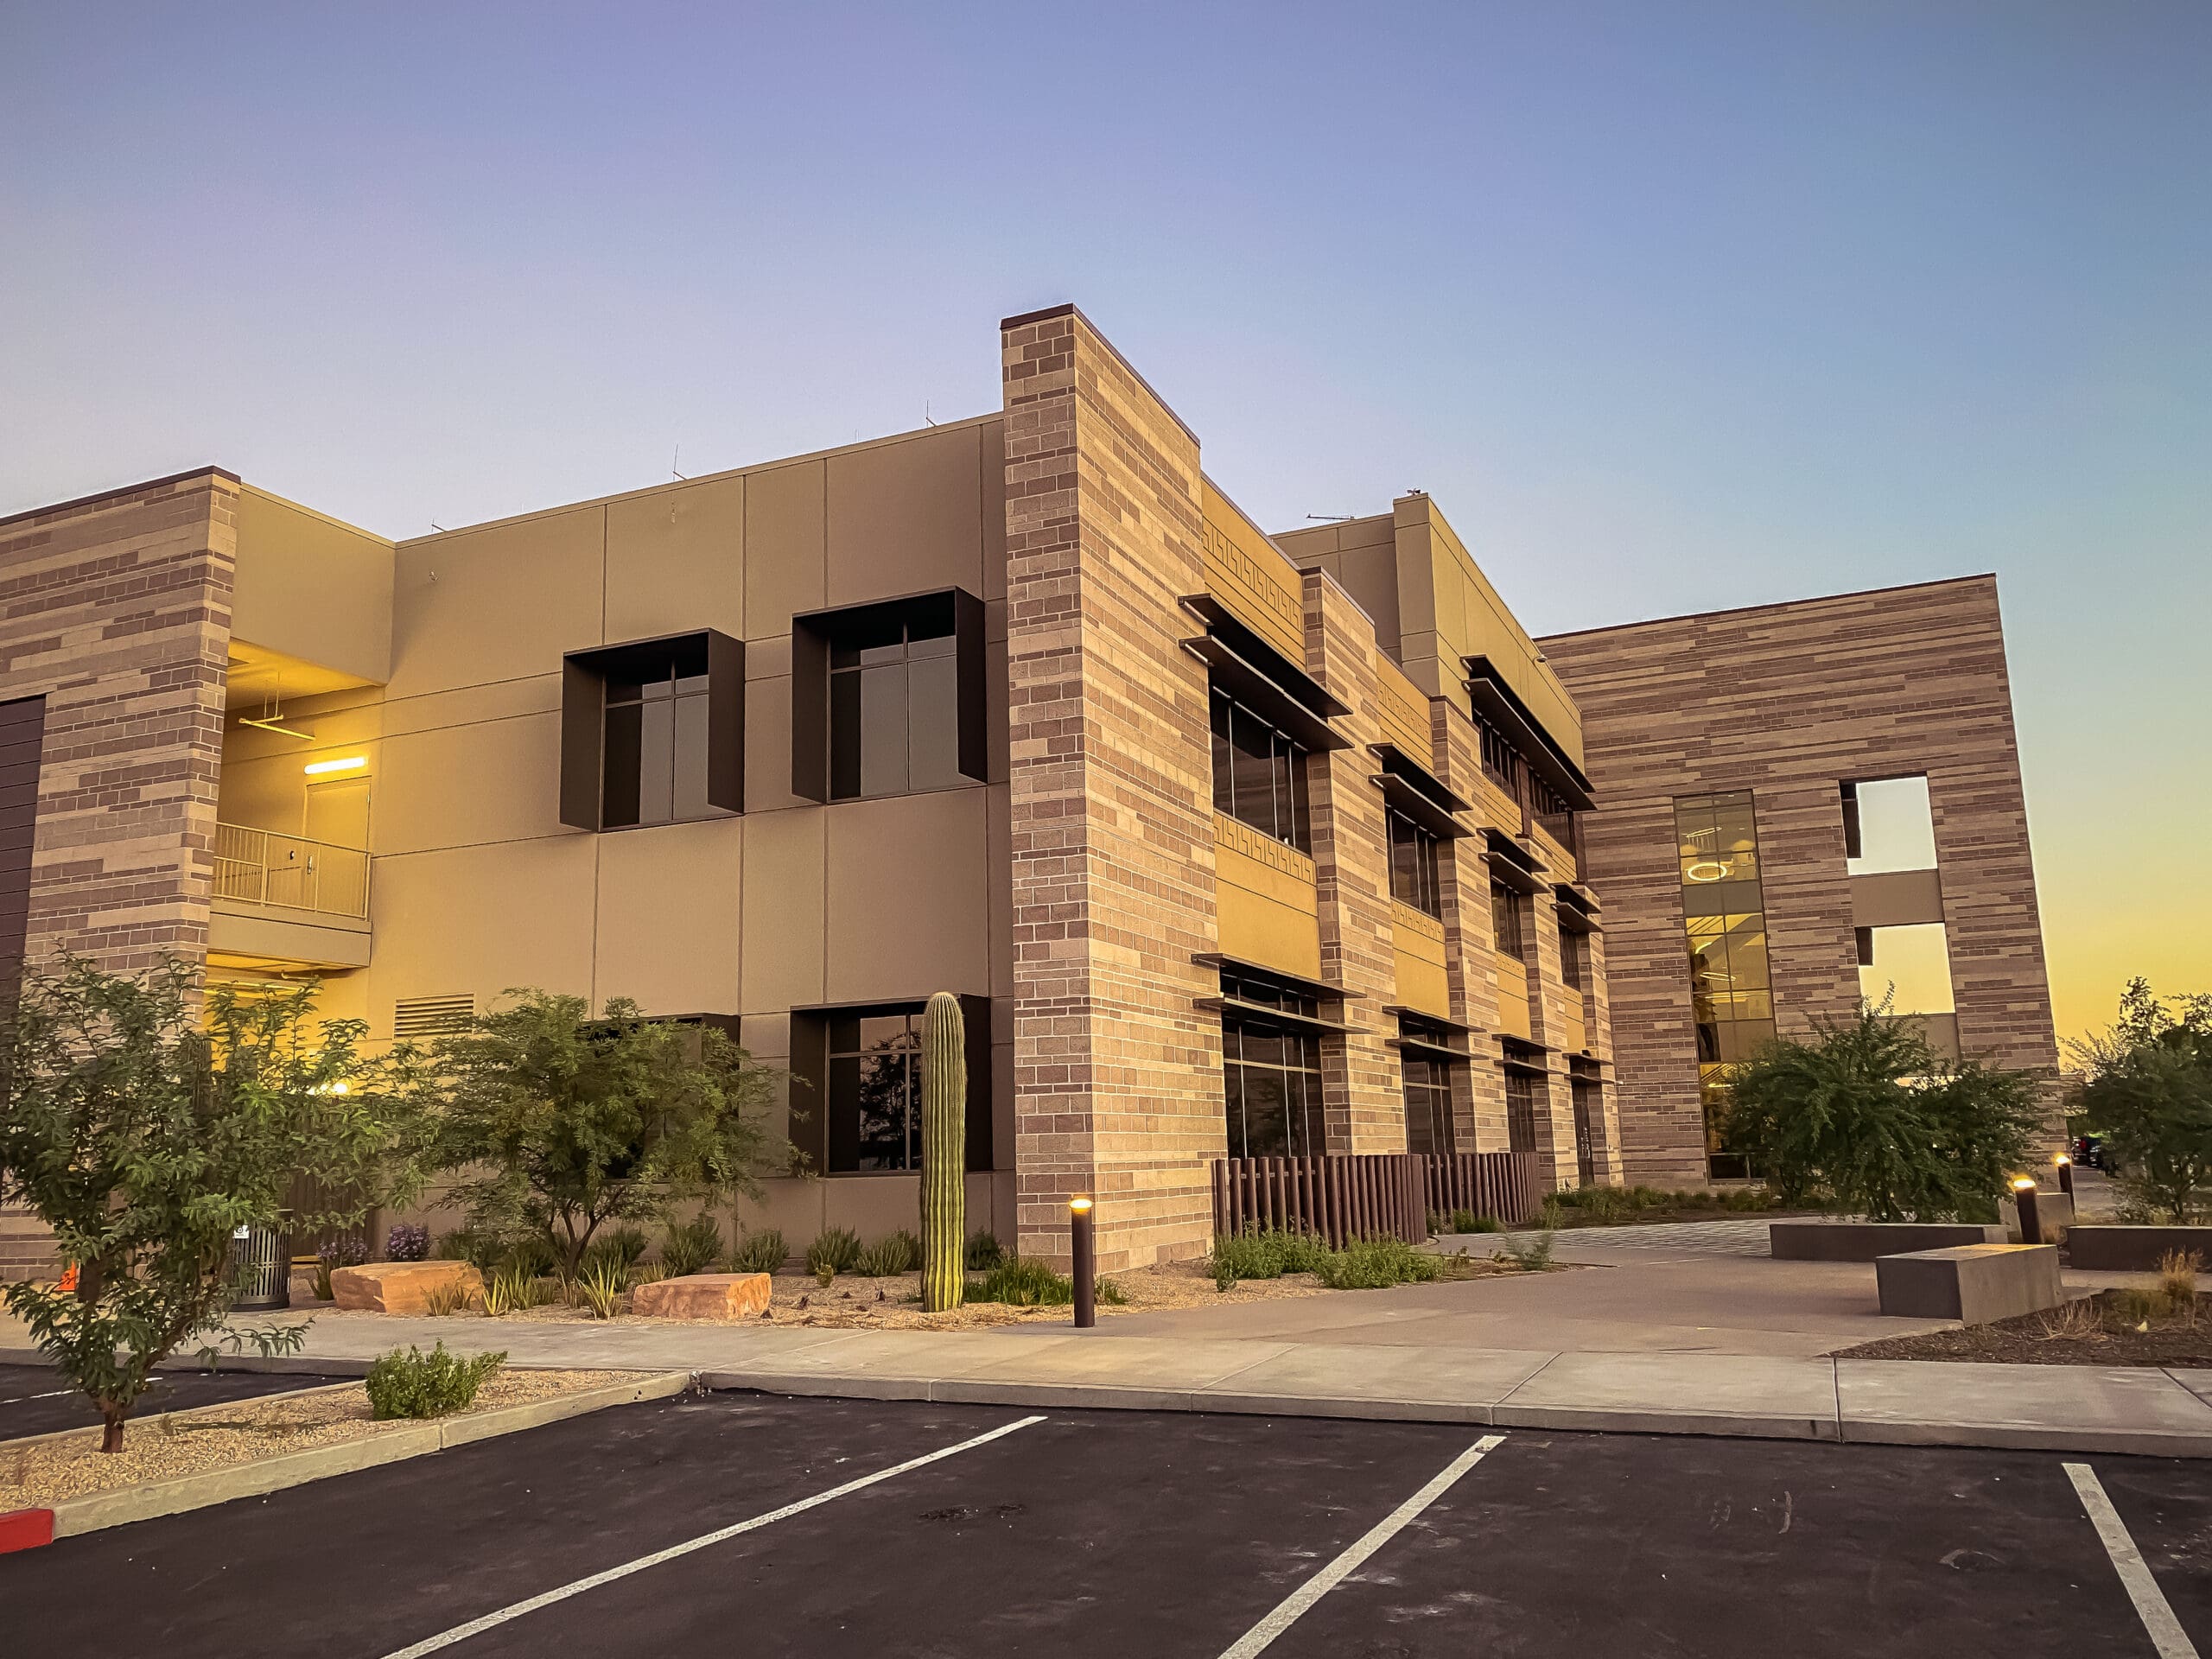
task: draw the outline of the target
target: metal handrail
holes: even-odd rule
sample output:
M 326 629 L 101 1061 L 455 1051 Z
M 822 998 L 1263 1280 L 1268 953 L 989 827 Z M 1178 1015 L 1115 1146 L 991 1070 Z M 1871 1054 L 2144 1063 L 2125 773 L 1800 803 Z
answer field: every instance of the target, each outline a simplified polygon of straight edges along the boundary
M 369 856 L 366 851 L 269 830 L 218 823 L 214 854 L 214 898 L 232 901 L 353 918 L 365 918 L 368 914 Z

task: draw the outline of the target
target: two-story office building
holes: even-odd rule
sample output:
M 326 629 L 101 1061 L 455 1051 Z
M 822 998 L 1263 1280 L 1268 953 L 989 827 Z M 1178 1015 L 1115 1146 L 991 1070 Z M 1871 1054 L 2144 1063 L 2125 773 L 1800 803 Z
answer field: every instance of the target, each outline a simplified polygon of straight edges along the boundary
M 810 1167 L 746 1213 L 802 1243 L 825 1224 L 880 1234 L 915 1214 L 918 1011 L 934 990 L 963 998 L 970 1039 L 969 1216 L 1029 1252 L 1062 1254 L 1068 1196 L 1096 1194 L 1106 1267 L 1202 1252 L 1231 1173 L 1261 1159 L 1367 1160 L 1519 1152 L 1541 1185 L 1728 1177 L 1714 1069 L 1857 995 L 1863 976 L 1949 950 L 1946 1033 L 2042 1065 L 2050 1025 L 1993 589 L 1968 584 L 1747 613 L 1533 641 L 1426 495 L 1360 519 L 1268 535 L 1202 470 L 1200 442 L 1079 312 L 1065 306 L 1001 324 L 1002 409 L 974 419 L 394 543 L 207 468 L 0 519 L 0 959 L 77 952 L 122 968 L 181 955 L 219 978 L 318 980 L 327 1011 L 366 1020 L 373 1039 L 433 1035 L 528 985 L 720 1024 L 791 1077 L 787 1127 Z M 1848 825 L 1883 823 L 1923 777 L 1942 857 L 1847 870 Z M 44 1259 L 36 1230 L 0 1216 L 0 1273 Z
M 1204 1250 L 1223 1159 L 1522 1149 L 1551 1184 L 1618 1179 L 1600 905 L 1578 868 L 1574 814 L 1590 803 L 1576 707 L 1432 502 L 1414 495 L 1376 518 L 1271 539 L 1201 470 L 1199 442 L 1079 314 L 1066 307 L 1003 324 L 1004 409 L 982 417 L 394 544 L 207 468 L 0 522 L 0 716 L 20 764 L 0 774 L 0 916 L 32 959 L 69 950 L 124 966 L 181 953 L 221 978 L 318 978 L 327 1012 L 365 1019 L 375 1039 L 435 1033 L 520 986 L 639 1001 L 650 1014 L 716 1020 L 793 1077 L 789 1129 L 817 1179 L 776 1182 L 760 1219 L 802 1241 L 826 1224 L 882 1232 L 915 1212 L 917 1016 L 931 992 L 958 993 L 969 1014 L 971 1217 L 1030 1249 L 1057 1250 L 1071 1192 L 1096 1192 L 1108 1266 Z

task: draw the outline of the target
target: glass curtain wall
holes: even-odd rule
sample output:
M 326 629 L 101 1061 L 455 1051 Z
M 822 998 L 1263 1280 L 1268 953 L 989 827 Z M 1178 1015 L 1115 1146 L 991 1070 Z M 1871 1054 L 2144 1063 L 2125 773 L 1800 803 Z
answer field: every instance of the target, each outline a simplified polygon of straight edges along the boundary
M 1681 798 L 1675 802 L 1680 869 L 1710 1175 L 1715 1179 L 1740 1179 L 1750 1173 L 1743 1158 L 1726 1143 L 1727 1075 L 1731 1067 L 1750 1058 L 1776 1034 L 1754 798 L 1750 791 Z

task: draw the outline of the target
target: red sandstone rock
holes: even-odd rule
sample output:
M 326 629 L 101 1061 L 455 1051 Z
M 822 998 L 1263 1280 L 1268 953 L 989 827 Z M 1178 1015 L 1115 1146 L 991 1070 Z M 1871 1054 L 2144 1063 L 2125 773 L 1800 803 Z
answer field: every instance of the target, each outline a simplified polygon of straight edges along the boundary
M 401 1314 L 420 1314 L 429 1312 L 428 1299 L 433 1289 L 459 1284 L 473 1295 L 480 1297 L 484 1287 L 479 1270 L 464 1262 L 433 1261 L 418 1262 L 385 1262 L 338 1268 L 331 1274 L 335 1307 Z
M 772 1288 L 771 1277 L 764 1273 L 698 1274 L 640 1284 L 632 1294 L 631 1308 L 635 1314 L 669 1319 L 728 1319 L 756 1315 L 768 1308 Z

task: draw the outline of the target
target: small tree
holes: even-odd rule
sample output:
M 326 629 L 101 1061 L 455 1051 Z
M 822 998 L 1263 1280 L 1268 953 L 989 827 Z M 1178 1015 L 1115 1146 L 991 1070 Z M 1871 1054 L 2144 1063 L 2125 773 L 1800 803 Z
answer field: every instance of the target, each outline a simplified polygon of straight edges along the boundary
M 2207 1209 L 2202 1194 L 2212 1183 L 2212 994 L 2196 993 L 2170 1000 L 2154 996 L 2145 978 L 2132 978 L 2121 997 L 2119 1020 L 2105 1034 L 2069 1045 L 2082 1072 L 2078 1103 L 2092 1129 L 2101 1135 L 2120 1179 L 2145 1202 L 2184 1224 Z
M 104 1419 L 103 1451 L 120 1450 L 126 1420 L 158 1363 L 188 1338 L 219 1325 L 237 1293 L 230 1246 L 239 1227 L 319 1229 L 356 1225 L 376 1195 L 404 1199 L 413 1189 L 412 1114 L 385 1070 L 358 1054 L 361 1021 L 315 1022 L 313 986 L 251 994 L 219 984 L 198 1007 L 196 971 L 175 962 L 136 976 L 111 974 L 70 958 L 54 970 L 30 975 L 0 1029 L 0 1198 L 23 1205 L 51 1229 L 62 1256 L 77 1268 L 73 1288 L 22 1281 L 7 1285 L 3 1299 L 67 1378 L 92 1399 Z M 295 1179 L 304 1174 L 315 1192 L 356 1195 L 350 1208 L 310 1214 L 286 1212 Z
M 760 1196 L 759 1176 L 789 1167 L 792 1150 L 764 1127 L 775 1077 L 717 1029 L 647 1020 L 630 1000 L 610 999 L 596 1019 L 585 999 L 531 988 L 509 991 L 513 1004 L 479 1018 L 467 1033 L 440 1039 L 429 1062 L 439 1078 L 437 1166 L 466 1175 L 453 1190 L 475 1230 L 512 1242 L 543 1237 L 553 1247 L 564 1274 L 574 1278 L 595 1233 L 607 1222 L 665 1219 L 678 1202 L 702 1198 L 710 1204 L 733 1192 Z
M 1838 1204 L 1875 1220 L 1928 1219 L 1988 1211 L 2007 1176 L 2029 1163 L 2043 1131 L 2037 1083 L 2031 1075 L 1937 1056 L 1917 1020 L 1891 1016 L 1884 1007 L 1863 1007 L 1855 1021 L 1815 1021 L 1815 1040 L 1772 1042 L 1731 1078 L 1730 1140 L 1770 1182 L 1785 1202 L 1799 1203 L 1824 1190 Z

